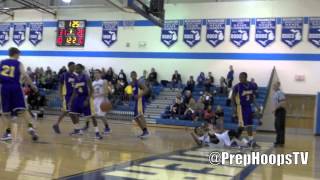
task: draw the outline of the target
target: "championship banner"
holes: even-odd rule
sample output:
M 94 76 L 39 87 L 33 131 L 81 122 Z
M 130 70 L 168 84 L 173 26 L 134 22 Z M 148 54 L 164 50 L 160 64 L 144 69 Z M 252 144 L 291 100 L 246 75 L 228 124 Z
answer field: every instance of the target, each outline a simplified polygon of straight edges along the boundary
M 14 25 L 13 36 L 13 40 L 18 46 L 22 44 L 25 41 L 26 37 L 26 30 L 27 24 L 25 23 L 15 23 Z
M 238 47 L 240 47 L 242 46 L 249 41 L 250 31 L 250 19 L 231 19 L 231 28 L 230 39 L 232 43 Z
M 314 45 L 319 48 L 320 46 L 320 17 L 310 17 L 309 20 L 309 31 L 308 38 L 309 42 L 310 42 Z
M 164 27 L 162 28 L 161 35 L 161 42 L 165 44 L 168 47 L 170 47 L 178 41 L 179 22 L 178 20 L 175 20 L 171 21 L 165 21 Z
M 218 45 L 224 41 L 225 31 L 225 26 L 226 24 L 224 19 L 208 19 L 206 23 L 207 30 L 206 37 L 207 42 L 213 46 L 213 47 L 217 47 Z
M 202 24 L 202 20 L 185 20 L 184 23 L 184 30 L 183 41 L 190 47 L 192 47 L 199 43 L 201 39 L 201 32 Z
M 266 47 L 275 41 L 276 35 L 276 19 L 274 18 L 257 18 L 256 21 L 256 28 L 255 41 L 261 45 L 261 46 Z
M 11 25 L 8 23 L 4 23 L 6 24 L 0 24 L 0 45 L 2 46 L 6 44 L 9 40 L 10 33 L 10 29 Z
M 292 47 L 296 45 L 302 41 L 303 25 L 303 18 L 282 18 L 282 29 L 281 38 L 282 42 L 289 46 L 290 47 Z
M 116 21 L 107 21 L 102 23 L 102 41 L 109 47 L 113 45 L 117 40 L 118 34 L 118 22 Z
M 29 23 L 29 41 L 35 46 L 42 41 L 43 37 L 43 23 Z

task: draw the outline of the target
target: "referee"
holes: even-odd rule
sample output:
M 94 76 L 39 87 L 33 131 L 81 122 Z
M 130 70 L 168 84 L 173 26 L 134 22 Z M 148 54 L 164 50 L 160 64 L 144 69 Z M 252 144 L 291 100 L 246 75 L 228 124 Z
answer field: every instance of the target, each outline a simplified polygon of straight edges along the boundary
M 272 97 L 273 103 L 273 111 L 275 118 L 275 124 L 276 136 L 276 140 L 274 144 L 275 147 L 283 147 L 285 143 L 285 127 L 286 111 L 285 106 L 286 102 L 286 98 L 285 95 L 280 88 L 280 82 L 276 82 L 273 86 L 273 88 L 274 92 Z

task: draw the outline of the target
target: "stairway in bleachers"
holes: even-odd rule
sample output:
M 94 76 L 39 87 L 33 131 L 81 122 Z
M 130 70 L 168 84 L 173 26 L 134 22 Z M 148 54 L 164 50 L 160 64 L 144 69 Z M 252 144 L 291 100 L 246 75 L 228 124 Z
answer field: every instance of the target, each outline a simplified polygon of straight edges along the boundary
M 177 94 L 181 92 L 177 91 L 170 90 L 170 88 L 163 88 L 161 92 L 159 94 L 154 101 L 153 101 L 146 107 L 145 116 L 148 123 L 155 123 L 156 118 L 160 118 L 161 113 L 163 112 L 168 105 L 171 105 L 174 101 Z

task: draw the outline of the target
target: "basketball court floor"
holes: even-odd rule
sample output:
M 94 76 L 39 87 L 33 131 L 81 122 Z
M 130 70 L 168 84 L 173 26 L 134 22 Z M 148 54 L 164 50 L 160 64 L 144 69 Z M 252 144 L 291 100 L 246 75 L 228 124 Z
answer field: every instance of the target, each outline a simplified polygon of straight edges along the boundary
M 190 135 L 191 129 L 178 129 L 154 127 L 150 128 L 152 134 L 149 138 L 142 140 L 136 137 L 139 132 L 137 127 L 129 123 L 111 121 L 112 133 L 100 141 L 93 139 L 93 132 L 89 132 L 80 137 L 71 137 L 67 134 L 72 130 L 71 122 L 68 120 L 63 123 L 61 128 L 63 133 L 59 135 L 54 134 L 51 129 L 52 121 L 58 117 L 51 116 L 37 122 L 37 130 L 41 136 L 40 142 L 32 143 L 25 131 L 26 124 L 19 122 L 13 127 L 15 139 L 11 142 L 1 144 L 0 149 L 0 174 L 1 180 L 19 179 L 23 180 L 68 179 L 81 180 L 100 179 L 117 180 L 124 179 L 128 180 L 141 179 L 149 180 L 154 179 L 197 180 L 214 179 L 320 179 L 320 168 L 315 163 L 319 159 L 320 139 L 313 136 L 292 134 L 287 136 L 287 143 L 284 149 L 275 149 L 270 145 L 274 137 L 267 133 L 258 133 L 258 139 L 262 148 L 258 151 L 266 153 L 286 153 L 294 151 L 302 151 L 309 150 L 309 158 L 308 165 L 302 166 L 251 166 L 231 166 L 211 165 L 208 160 L 208 154 L 212 151 L 218 151 L 237 152 L 237 149 L 223 149 L 197 148 Z

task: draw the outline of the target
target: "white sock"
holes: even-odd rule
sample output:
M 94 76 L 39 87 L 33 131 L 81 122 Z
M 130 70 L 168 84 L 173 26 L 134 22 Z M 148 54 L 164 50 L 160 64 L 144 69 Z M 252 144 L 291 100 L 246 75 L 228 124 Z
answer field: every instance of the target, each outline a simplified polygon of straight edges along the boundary
M 94 127 L 95 129 L 96 134 L 98 131 L 99 133 L 99 128 L 98 127 Z

